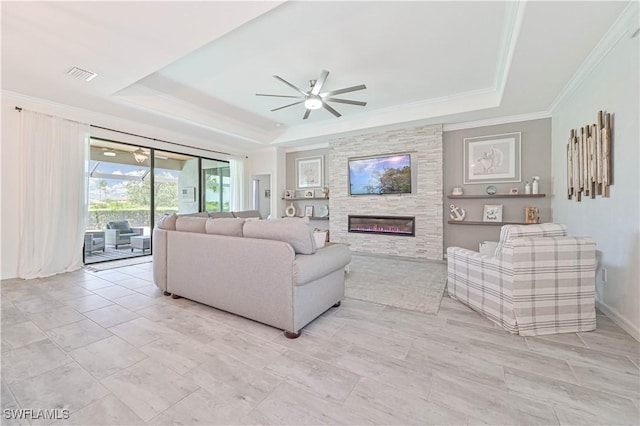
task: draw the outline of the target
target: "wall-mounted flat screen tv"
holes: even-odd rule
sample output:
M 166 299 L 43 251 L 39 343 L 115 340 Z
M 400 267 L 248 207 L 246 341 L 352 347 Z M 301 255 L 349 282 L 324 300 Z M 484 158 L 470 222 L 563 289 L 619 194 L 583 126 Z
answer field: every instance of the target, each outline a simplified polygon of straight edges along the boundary
M 348 160 L 349 176 L 350 195 L 372 195 L 405 194 L 412 192 L 411 155 L 407 153 L 363 158 L 356 158 Z

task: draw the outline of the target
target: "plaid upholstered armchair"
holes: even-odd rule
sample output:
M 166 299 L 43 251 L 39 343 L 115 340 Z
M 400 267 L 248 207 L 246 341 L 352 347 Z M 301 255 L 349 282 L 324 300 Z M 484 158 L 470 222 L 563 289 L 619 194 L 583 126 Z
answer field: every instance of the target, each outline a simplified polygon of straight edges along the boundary
M 552 223 L 535 225 L 506 225 L 502 227 L 499 244 L 493 257 L 458 247 L 449 247 L 447 251 L 448 259 L 448 292 L 451 297 L 467 305 L 511 333 L 525 336 L 590 331 L 596 328 L 595 299 L 595 279 L 596 253 L 594 240 L 587 237 L 568 237 L 566 226 Z

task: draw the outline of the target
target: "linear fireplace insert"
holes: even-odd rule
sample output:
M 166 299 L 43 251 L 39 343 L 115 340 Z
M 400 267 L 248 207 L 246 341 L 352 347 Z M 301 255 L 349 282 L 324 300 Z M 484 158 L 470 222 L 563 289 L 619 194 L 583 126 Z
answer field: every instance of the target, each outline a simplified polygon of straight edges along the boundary
M 415 237 L 415 217 L 403 216 L 375 216 L 353 215 L 348 215 L 348 232 L 359 233 L 379 234 L 401 236 L 410 236 Z

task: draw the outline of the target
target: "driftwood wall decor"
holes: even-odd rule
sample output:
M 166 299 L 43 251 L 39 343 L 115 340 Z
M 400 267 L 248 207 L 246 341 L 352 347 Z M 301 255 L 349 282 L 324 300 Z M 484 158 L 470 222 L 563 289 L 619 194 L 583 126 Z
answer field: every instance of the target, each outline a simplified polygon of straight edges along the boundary
M 567 187 L 569 200 L 575 197 L 576 201 L 581 201 L 583 195 L 594 198 L 598 195 L 609 198 L 609 187 L 612 183 L 612 165 L 611 150 L 612 146 L 611 135 L 611 114 L 598 111 L 597 124 L 586 125 L 578 130 L 571 130 L 569 141 L 567 145 Z

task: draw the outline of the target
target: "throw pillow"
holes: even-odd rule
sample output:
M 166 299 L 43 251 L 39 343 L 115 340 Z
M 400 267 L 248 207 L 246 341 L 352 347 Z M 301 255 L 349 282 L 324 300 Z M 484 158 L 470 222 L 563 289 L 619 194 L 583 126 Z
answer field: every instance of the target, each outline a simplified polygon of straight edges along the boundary
M 210 218 L 206 221 L 205 229 L 207 234 L 212 234 L 230 236 L 243 237 L 243 227 L 245 220 L 241 218 L 218 218 L 214 219 Z
M 304 218 L 292 218 L 278 219 L 266 221 L 245 221 L 243 229 L 243 235 L 247 238 L 253 238 L 275 240 L 290 243 L 296 253 L 301 254 L 315 254 L 316 248 L 312 230 L 309 224 L 309 217 Z
M 176 231 L 190 232 L 199 233 L 206 233 L 206 223 L 208 218 L 204 217 L 184 216 L 179 216 L 176 220 Z
M 159 219 L 157 225 L 159 229 L 168 230 L 176 230 L 176 220 L 178 216 L 174 213 L 170 215 L 169 214 L 165 214 L 162 218 Z

